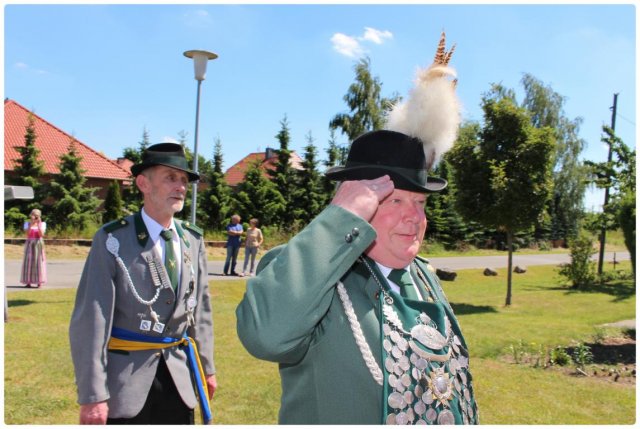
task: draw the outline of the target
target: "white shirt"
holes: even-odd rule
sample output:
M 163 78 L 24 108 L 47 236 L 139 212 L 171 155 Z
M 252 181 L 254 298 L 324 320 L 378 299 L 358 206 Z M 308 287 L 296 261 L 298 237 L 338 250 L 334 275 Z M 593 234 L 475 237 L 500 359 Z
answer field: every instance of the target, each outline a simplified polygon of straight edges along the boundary
M 162 258 L 165 262 L 165 249 L 166 241 L 160 237 L 160 234 L 165 228 L 145 213 L 144 208 L 141 211 L 141 215 L 150 237 L 154 244 L 154 248 Z M 179 259 L 180 251 L 180 245 L 174 221 L 172 218 L 170 229 L 172 233 L 172 243 L 174 251 L 174 255 Z M 178 271 L 178 280 L 180 277 L 181 263 L 177 263 Z
M 400 286 L 388 278 L 388 276 L 392 270 L 392 268 L 384 266 L 376 261 L 377 266 L 382 274 L 388 282 L 389 285 L 392 290 L 400 295 Z M 422 295 L 419 290 L 413 279 L 413 276 L 410 275 L 411 280 L 419 300 L 423 301 Z M 403 267 L 403 269 L 410 273 L 410 266 Z

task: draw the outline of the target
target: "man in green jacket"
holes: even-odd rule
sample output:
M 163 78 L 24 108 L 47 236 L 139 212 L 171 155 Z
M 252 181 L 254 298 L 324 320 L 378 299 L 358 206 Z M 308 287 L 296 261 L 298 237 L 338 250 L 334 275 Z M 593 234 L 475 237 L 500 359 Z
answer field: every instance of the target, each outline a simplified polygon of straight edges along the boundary
M 353 141 L 345 167 L 330 168 L 326 176 L 341 182 L 330 205 L 286 245 L 271 250 L 260 262 L 257 276 L 248 281 L 246 294 L 236 311 L 238 334 L 244 346 L 255 357 L 278 363 L 282 382 L 282 395 L 279 424 L 471 424 L 479 422 L 466 344 L 456 318 L 431 267 L 418 253 L 427 225 L 424 207 L 428 193 L 443 190 L 447 182 L 427 175 L 441 149 L 429 135 L 412 136 L 404 132 L 381 130 L 364 134 Z

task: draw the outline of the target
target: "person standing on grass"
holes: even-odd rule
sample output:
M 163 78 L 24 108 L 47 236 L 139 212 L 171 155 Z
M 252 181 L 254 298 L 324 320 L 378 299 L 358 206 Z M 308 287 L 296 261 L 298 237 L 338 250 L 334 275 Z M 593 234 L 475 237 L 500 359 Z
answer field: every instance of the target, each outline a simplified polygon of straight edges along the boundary
M 419 72 L 417 87 L 406 103 L 395 107 L 390 113 L 386 129 L 363 134 L 352 142 L 345 166 L 328 169 L 326 177 L 340 182 L 331 204 L 286 245 L 274 248 L 261 259 L 256 276 L 248 280 L 246 292 L 236 311 L 238 336 L 246 349 L 255 357 L 279 363 L 282 386 L 279 424 L 478 424 L 478 414 L 469 362 L 469 352 L 459 324 L 432 267 L 418 254 L 427 226 L 425 207 L 427 194 L 445 189 L 446 180 L 427 176 L 436 159 L 454 143 L 459 117 L 453 82 L 446 78 L 454 74 L 446 65 L 451 54 L 445 54 L 443 34 L 435 65 Z
M 41 211 L 38 209 L 33 209 L 30 213 L 30 219 L 24 223 L 24 229 L 26 233 L 26 237 L 23 260 L 21 270 L 21 278 L 20 282 L 24 284 L 26 288 L 31 288 L 34 284 L 38 289 L 47 281 L 46 258 L 43 237 L 46 230 L 46 223 L 41 220 Z
M 228 236 L 226 244 L 226 258 L 223 270 L 225 276 L 228 275 L 237 276 L 238 274 L 236 271 L 237 258 L 241 243 L 241 239 L 243 232 L 243 228 L 240 222 L 241 219 L 239 215 L 235 214 L 231 216 L 231 222 L 226 226 L 227 236 Z
M 217 387 L 213 354 L 213 324 L 208 282 L 207 262 L 202 230 L 191 223 L 175 219 L 174 215 L 182 210 L 189 183 L 199 179 L 199 175 L 189 170 L 183 147 L 174 143 L 162 143 L 147 147 L 142 156 L 142 161 L 131 168 L 137 186 L 143 195 L 144 207 L 135 214 L 105 225 L 96 233 L 80 279 L 69 329 L 70 344 L 75 373 L 81 424 L 194 424 L 194 407 L 199 404 L 204 423 L 211 421 L 210 401 Z
M 262 244 L 264 239 L 261 230 L 257 227 L 258 223 L 258 219 L 252 218 L 249 222 L 250 225 L 246 233 L 245 246 L 245 253 L 243 269 L 241 276 L 245 276 L 247 271 L 248 264 L 250 258 L 250 266 L 249 275 L 253 277 L 255 261 L 259 248 Z

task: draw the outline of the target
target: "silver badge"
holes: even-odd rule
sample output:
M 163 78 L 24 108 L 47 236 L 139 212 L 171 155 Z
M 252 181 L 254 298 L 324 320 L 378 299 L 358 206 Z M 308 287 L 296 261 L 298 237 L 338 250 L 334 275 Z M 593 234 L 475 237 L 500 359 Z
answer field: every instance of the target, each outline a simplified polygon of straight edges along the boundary
M 151 321 L 147 320 L 141 320 L 140 327 L 138 328 L 142 331 L 150 331 L 151 329 Z
M 165 325 L 166 324 L 160 323 L 158 322 L 153 325 L 153 331 L 160 333 L 162 333 L 164 329 Z
M 197 304 L 197 301 L 195 297 L 190 297 L 187 301 L 187 308 L 190 312 L 194 310 Z

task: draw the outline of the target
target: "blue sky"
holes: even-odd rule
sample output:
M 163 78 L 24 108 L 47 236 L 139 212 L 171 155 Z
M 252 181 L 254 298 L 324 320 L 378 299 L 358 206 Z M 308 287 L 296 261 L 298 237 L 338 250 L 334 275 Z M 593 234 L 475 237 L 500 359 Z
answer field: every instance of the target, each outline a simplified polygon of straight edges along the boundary
M 343 98 L 354 79 L 353 67 L 362 54 L 370 57 L 372 73 L 382 81 L 382 96 L 407 95 L 417 67 L 430 64 L 442 29 L 447 33 L 447 45 L 457 44 L 451 63 L 458 73 L 458 93 L 464 107 L 463 120 L 483 120 L 479 102 L 492 83 L 501 83 L 522 96 L 521 78 L 528 72 L 566 98 L 565 113 L 569 119 L 583 118 L 580 135 L 589 143 L 582 158 L 597 161 L 606 160 L 607 148 L 600 141 L 602 124 L 610 125 L 613 93 L 619 93 L 616 132 L 629 146 L 636 146 L 636 8 L 632 4 L 604 5 L 586 4 L 548 5 L 324 4 L 254 4 L 234 5 L 212 4 L 103 4 L 99 5 L 47 4 L 28 5 L 8 2 L 4 6 L 4 94 L 109 157 L 118 158 L 125 147 L 137 147 L 145 127 L 152 142 L 178 139 L 179 132 L 186 131 L 189 147 L 193 148 L 197 83 L 193 76 L 193 62 L 182 55 L 185 50 L 200 49 L 216 52 L 220 58 L 209 62 L 206 79 L 202 84 L 198 153 L 210 159 L 217 136 L 222 142 L 225 170 L 249 153 L 279 146 L 276 136 L 286 115 L 291 131 L 291 149 L 302 153 L 310 132 L 323 160 L 329 137 L 328 124 L 335 114 L 348 111 Z M 592 210 L 603 202 L 602 192 L 589 192 L 584 207 Z M 338 143 L 346 143 L 346 136 L 338 135 Z

